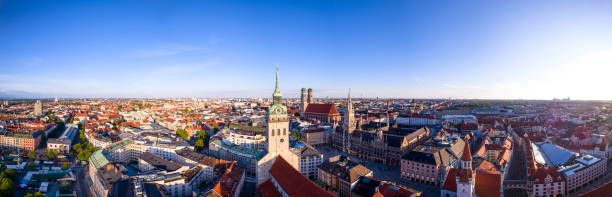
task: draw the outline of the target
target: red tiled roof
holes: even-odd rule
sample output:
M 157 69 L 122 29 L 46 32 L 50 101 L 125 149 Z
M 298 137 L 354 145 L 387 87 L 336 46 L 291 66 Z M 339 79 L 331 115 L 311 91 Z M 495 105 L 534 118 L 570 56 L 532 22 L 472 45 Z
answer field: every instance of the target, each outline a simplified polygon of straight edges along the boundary
M 339 113 L 337 110 L 335 105 L 333 104 L 308 104 L 307 109 L 306 107 L 305 113 L 317 113 L 333 115 L 339 115 Z
M 457 169 L 453 168 L 450 168 L 450 169 L 444 183 L 443 188 L 443 189 L 456 192 L 457 188 L 456 179 Z
M 270 179 L 259 185 L 259 187 L 257 189 L 257 196 L 262 197 L 282 197 L 281 193 L 276 189 L 271 179 Z
M 289 196 L 296 197 L 309 197 L 313 196 L 322 197 L 328 196 L 329 197 L 333 197 L 333 195 L 323 189 L 303 175 L 290 165 L 282 156 L 278 156 L 270 169 L 270 173 L 275 180 L 277 181 L 282 188 Z
M 486 145 L 491 143 L 490 142 L 487 137 L 486 139 L 485 137 L 485 139 L 482 146 L 477 151 L 475 154 L 481 157 L 485 157 L 484 156 L 486 152 Z
M 545 178 L 549 175 L 553 178 L 553 182 L 562 182 L 564 179 L 560 172 L 559 173 L 555 167 L 546 167 L 544 168 L 537 168 L 533 176 L 536 184 L 540 184 L 545 183 Z
M 476 168 L 477 173 L 481 173 L 494 174 L 500 174 L 500 172 L 494 164 L 486 160 L 483 160 Z
M 502 151 L 501 155 L 500 153 L 497 159 L 498 163 L 498 164 L 502 165 L 501 164 L 507 165 L 507 163 L 509 163 L 511 155 L 511 150 L 505 149 L 507 150 Z
M 461 159 L 464 161 L 470 161 L 472 160 L 471 151 L 470 153 L 469 143 L 465 143 L 464 148 L 463 155 L 462 153 Z
M 410 197 L 413 193 L 414 192 L 406 188 L 392 184 L 388 182 L 383 182 L 378 188 L 378 192 L 374 194 L 374 197 Z
M 493 125 L 497 122 L 498 123 L 503 123 L 503 118 L 494 118 L 480 117 L 482 118 L 478 118 L 478 123 L 482 124 L 486 124 Z
M 612 181 L 610 181 L 605 184 L 597 188 L 587 192 L 579 195 L 578 197 L 596 197 L 609 196 L 612 191 Z
M 216 193 L 221 195 L 222 196 L 234 196 L 235 193 L 240 193 L 237 189 L 239 183 L 242 178 L 244 170 L 236 164 L 238 163 L 234 161 L 231 165 L 230 167 L 220 179 L 213 189 Z
M 500 174 L 496 174 L 478 173 L 477 171 L 475 179 L 475 194 L 481 197 L 497 197 L 501 196 L 500 194 L 501 184 L 502 184 L 501 180 L 501 176 Z
M 475 123 L 468 123 L 464 121 L 462 121 L 462 124 L 460 126 L 460 130 L 478 130 L 478 125 Z

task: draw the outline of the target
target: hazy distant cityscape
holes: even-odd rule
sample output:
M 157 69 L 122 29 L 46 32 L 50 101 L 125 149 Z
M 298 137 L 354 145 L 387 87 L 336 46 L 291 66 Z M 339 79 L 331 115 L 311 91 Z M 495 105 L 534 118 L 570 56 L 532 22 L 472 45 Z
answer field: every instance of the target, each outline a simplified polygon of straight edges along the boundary
M 275 89 L 271 97 L 254 99 L 76 99 L 2 100 L 0 111 L 0 145 L 4 154 L 3 195 L 96 196 L 413 196 L 598 196 L 609 187 L 612 131 L 612 102 L 559 100 L 538 101 L 502 100 L 400 99 L 354 98 L 348 88 L 346 99 L 326 99 L 316 97 L 316 90 L 308 88 L 297 89 L 300 99 L 283 99 L 277 70 Z

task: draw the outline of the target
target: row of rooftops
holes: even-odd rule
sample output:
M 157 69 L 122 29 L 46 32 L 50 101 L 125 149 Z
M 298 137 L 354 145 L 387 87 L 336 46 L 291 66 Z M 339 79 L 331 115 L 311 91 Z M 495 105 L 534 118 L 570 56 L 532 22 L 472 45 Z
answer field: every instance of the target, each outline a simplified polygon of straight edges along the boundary
M 185 158 L 199 163 L 200 164 L 208 166 L 216 167 L 219 165 L 225 165 L 231 162 L 228 161 L 219 159 L 212 157 L 193 151 L 193 149 L 185 147 L 186 148 L 180 149 L 175 151 L 178 155 Z
M 437 141 L 434 139 L 430 139 L 421 145 L 417 146 L 413 150 L 402 156 L 402 159 L 438 166 L 448 166 L 452 161 L 457 160 L 459 156 L 463 154 L 464 148 L 466 142 L 460 138 L 455 138 L 451 139 L 444 139 L 447 141 Z
M 217 195 L 224 196 L 234 196 L 241 191 L 238 188 L 240 183 L 243 179 L 245 175 L 244 169 L 239 166 L 234 160 L 226 171 L 220 178 L 213 190 Z
M 365 176 L 373 171 L 367 168 L 359 163 L 350 160 L 347 156 L 338 155 L 328 159 L 328 161 L 323 162 L 319 167 L 319 169 L 335 176 L 350 183 L 354 183 L 361 176 Z
M 353 193 L 358 194 L 362 196 L 390 196 L 405 197 L 420 196 L 421 192 L 416 191 L 408 188 L 385 181 L 379 180 L 375 178 L 367 177 L 359 177 L 352 190 Z
M 10 131 L 2 129 L 0 129 L 0 136 L 5 136 L 21 138 L 31 139 L 35 138 L 39 136 L 43 133 L 43 131 L 39 131 L 32 133 L 26 133 Z

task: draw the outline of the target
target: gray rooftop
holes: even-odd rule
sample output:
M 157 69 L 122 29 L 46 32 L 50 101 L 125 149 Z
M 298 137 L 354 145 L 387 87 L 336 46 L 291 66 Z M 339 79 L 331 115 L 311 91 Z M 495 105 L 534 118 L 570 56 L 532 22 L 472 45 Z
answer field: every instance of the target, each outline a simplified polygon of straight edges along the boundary
M 140 160 L 141 159 L 159 169 L 165 170 L 169 172 L 177 170 L 182 166 L 181 164 L 171 161 L 169 161 L 158 155 L 149 152 L 145 152 L 140 156 Z

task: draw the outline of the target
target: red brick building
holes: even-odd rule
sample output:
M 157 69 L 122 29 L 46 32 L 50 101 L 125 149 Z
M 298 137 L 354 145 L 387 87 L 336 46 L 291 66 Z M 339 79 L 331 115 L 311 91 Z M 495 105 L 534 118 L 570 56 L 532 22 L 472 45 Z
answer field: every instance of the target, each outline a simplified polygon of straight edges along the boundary
M 312 119 L 327 123 L 336 123 L 340 121 L 341 119 L 340 113 L 339 113 L 334 104 L 308 104 L 305 111 L 304 117 L 308 119 Z

